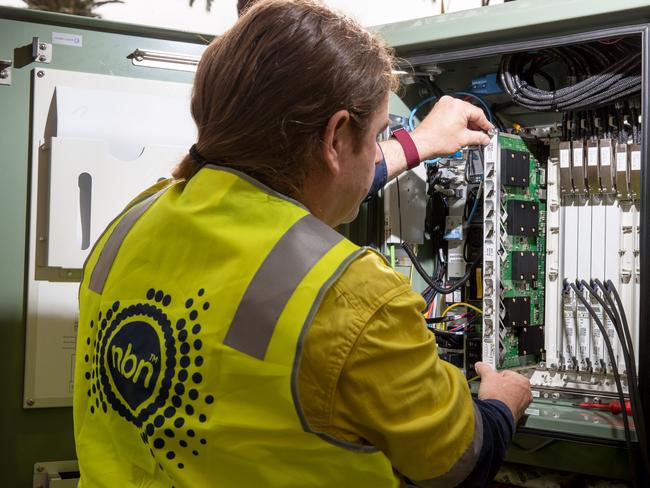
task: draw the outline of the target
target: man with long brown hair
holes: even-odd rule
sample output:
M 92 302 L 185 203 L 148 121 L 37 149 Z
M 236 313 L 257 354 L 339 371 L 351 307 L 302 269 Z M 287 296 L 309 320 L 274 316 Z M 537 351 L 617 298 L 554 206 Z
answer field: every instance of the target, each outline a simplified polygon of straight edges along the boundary
M 378 149 L 375 160 L 376 164 L 374 178 L 366 199 L 370 200 L 391 180 L 417 165 L 426 157 L 415 157 L 409 161 L 401 145 L 395 139 L 378 143 Z M 449 107 L 453 102 L 446 97 L 427 118 L 423 120 L 419 128 L 411 138 L 419 139 L 415 147 L 422 153 L 431 149 L 426 147 L 431 139 L 440 138 L 442 130 L 446 127 L 441 128 L 439 123 L 443 117 L 449 116 Z M 247 9 L 263 0 L 237 0 L 237 13 L 240 17 Z M 459 136 L 464 137 L 468 126 L 462 124 L 454 126 L 452 118 L 452 124 L 442 124 L 458 131 Z M 456 103 L 457 110 L 464 110 L 464 106 Z M 479 126 L 473 123 L 474 129 Z
M 98 241 L 86 263 L 81 289 L 74 401 L 75 435 L 81 475 L 80 487 L 368 487 L 484 485 L 502 459 L 517 420 L 531 399 L 527 380 L 513 372 L 498 373 L 483 364 L 476 367 L 482 378 L 478 399 L 473 401 L 464 377 L 456 368 L 438 359 L 435 341 L 422 320 L 423 298 L 373 250 L 357 247 L 333 229 L 354 218 L 372 183 L 377 155 L 376 137 L 388 126 L 388 95 L 396 87 L 391 50 L 357 24 L 312 0 L 267 0 L 251 7 L 234 27 L 207 47 L 197 69 L 191 106 L 199 137 L 179 166 L 177 180 L 157 184 L 117 217 Z M 465 144 L 484 144 L 490 125 L 478 108 L 451 98 L 443 98 L 415 133 L 390 143 L 406 162 L 452 153 Z
M 246 9 L 258 0 L 238 0 L 237 5 L 237 10 L 238 16 L 241 16 Z

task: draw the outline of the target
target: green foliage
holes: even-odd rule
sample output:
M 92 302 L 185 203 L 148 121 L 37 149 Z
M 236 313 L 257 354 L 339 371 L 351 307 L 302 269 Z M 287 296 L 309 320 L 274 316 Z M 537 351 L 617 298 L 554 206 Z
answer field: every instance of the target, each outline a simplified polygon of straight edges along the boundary
M 124 3 L 123 0 L 23 0 L 26 5 L 31 9 L 49 11 L 75 15 L 100 18 L 102 16 L 94 12 L 95 9 L 107 4 L 114 3 Z

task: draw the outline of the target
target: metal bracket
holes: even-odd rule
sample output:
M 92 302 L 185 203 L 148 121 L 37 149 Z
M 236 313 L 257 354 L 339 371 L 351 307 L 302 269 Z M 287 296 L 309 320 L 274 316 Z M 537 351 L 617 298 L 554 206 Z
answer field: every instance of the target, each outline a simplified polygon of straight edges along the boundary
M 76 487 L 79 481 L 79 468 L 77 460 L 65 460 L 67 461 L 43 462 L 37 462 L 34 466 L 32 488 L 69 488 Z
M 32 57 L 34 61 L 47 64 L 51 63 L 52 57 L 52 44 L 41 41 L 38 37 L 33 37 L 32 46 Z
M 11 77 L 13 61 L 11 60 L 0 59 L 0 85 L 11 85 L 12 79 Z
M 155 51 L 136 49 L 127 56 L 135 66 L 150 67 L 184 71 L 195 72 L 200 58 L 200 56 L 187 55 L 183 54 Z

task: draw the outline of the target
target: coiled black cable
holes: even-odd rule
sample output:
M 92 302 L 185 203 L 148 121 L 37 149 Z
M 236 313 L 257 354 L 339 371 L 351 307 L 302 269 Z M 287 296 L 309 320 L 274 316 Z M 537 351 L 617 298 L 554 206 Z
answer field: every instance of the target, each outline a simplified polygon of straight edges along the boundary
M 441 294 L 449 294 L 461 288 L 470 278 L 473 272 L 482 260 L 482 256 L 480 256 L 474 261 L 473 261 L 463 277 L 451 286 L 445 287 L 441 285 L 429 276 L 422 266 L 417 257 L 409 245 L 405 242 L 403 242 L 402 247 L 411 260 L 414 267 L 417 272 L 432 289 Z
M 501 60 L 499 71 L 499 78 L 502 86 L 514 102 L 529 109 L 539 111 L 558 111 L 592 109 L 604 106 L 639 92 L 641 88 L 641 55 L 639 51 L 626 44 L 626 47 L 618 45 L 600 45 L 596 48 L 588 44 L 549 49 L 533 53 L 516 53 L 504 55 Z M 558 62 L 564 65 L 567 75 L 564 83 L 549 83 L 548 72 L 543 72 L 551 90 L 544 90 L 535 86 L 534 75 L 540 73 L 543 67 Z M 569 85 L 555 90 L 554 85 Z

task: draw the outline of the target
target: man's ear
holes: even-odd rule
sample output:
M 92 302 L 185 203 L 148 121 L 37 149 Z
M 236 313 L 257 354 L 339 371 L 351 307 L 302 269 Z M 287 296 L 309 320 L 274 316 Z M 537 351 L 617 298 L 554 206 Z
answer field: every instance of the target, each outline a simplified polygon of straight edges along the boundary
M 321 153 L 325 168 L 324 169 L 333 175 L 337 175 L 340 171 L 340 160 L 342 152 L 346 142 L 345 138 L 349 128 L 350 118 L 350 113 L 346 110 L 340 110 L 333 114 L 330 118 L 325 129 L 322 140 Z

